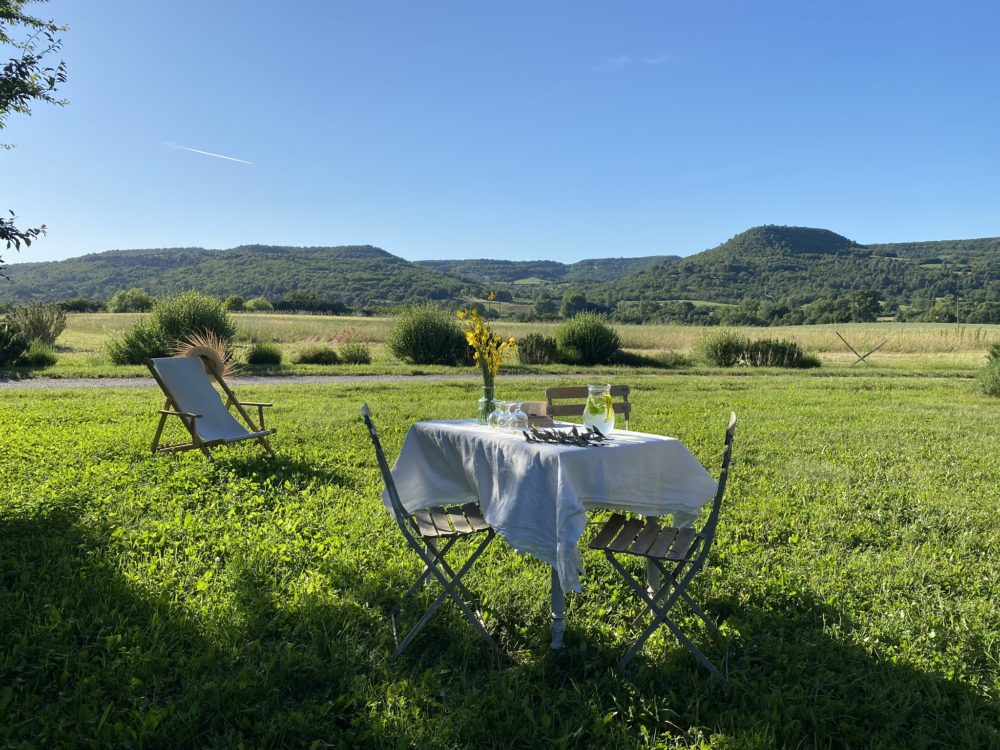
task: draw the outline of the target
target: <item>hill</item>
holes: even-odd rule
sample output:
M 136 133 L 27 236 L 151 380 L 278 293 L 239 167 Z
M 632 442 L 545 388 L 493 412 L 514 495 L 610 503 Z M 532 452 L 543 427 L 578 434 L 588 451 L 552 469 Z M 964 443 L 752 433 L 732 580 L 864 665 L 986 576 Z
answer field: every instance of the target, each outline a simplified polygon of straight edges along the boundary
M 417 265 L 428 267 L 448 275 L 458 277 L 486 285 L 493 284 L 538 284 L 545 283 L 560 284 L 564 283 L 585 284 L 609 281 L 627 276 L 668 260 L 677 260 L 676 256 L 646 256 L 648 257 L 588 259 L 569 264 L 553 261 L 514 261 L 483 259 L 417 261 Z
M 11 264 L 8 268 L 9 283 L 0 281 L 0 301 L 22 302 L 33 298 L 50 301 L 79 297 L 107 300 L 117 291 L 140 286 L 155 297 L 195 289 L 213 295 L 237 294 L 247 298 L 261 296 L 277 301 L 289 292 L 315 293 L 319 299 L 338 302 L 352 308 L 397 304 L 428 299 L 447 299 L 459 296 L 467 283 L 448 275 L 416 265 L 373 246 L 313 247 L 309 248 L 254 245 L 222 250 L 191 248 L 110 251 L 54 262 Z
M 971 302 L 1000 301 L 1000 238 L 940 242 L 863 245 L 828 230 L 796 227 L 762 226 L 742 232 L 719 246 L 683 259 L 668 261 L 602 286 L 602 292 L 615 301 L 692 300 L 736 304 L 749 300 L 784 300 L 796 306 L 858 292 L 873 292 L 889 307 L 956 296 Z

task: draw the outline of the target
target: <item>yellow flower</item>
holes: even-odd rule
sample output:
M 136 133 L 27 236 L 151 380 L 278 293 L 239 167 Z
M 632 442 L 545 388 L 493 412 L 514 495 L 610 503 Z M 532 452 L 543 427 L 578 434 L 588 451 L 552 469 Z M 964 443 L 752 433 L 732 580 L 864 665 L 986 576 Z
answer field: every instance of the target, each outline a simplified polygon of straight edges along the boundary
M 474 352 L 474 360 L 481 370 L 485 384 L 489 385 L 493 383 L 503 361 L 508 354 L 516 350 L 516 340 L 512 337 L 506 340 L 500 338 L 479 315 L 476 308 L 461 310 L 456 314 L 464 322 L 466 340 Z

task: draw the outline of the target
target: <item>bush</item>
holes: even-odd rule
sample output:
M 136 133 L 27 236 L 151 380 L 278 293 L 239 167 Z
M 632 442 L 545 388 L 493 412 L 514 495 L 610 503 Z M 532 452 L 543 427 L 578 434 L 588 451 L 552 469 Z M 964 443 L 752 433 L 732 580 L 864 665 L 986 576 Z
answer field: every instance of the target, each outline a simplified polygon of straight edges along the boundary
M 0 366 L 12 366 L 20 364 L 23 356 L 29 346 L 29 342 L 25 337 L 18 326 L 8 317 L 0 318 Z
M 797 343 L 785 340 L 769 339 L 749 341 L 742 358 L 743 363 L 753 366 L 796 368 L 811 368 L 820 366 L 820 361 L 815 356 L 807 354 Z
M 749 343 L 748 339 L 736 330 L 724 328 L 704 334 L 695 345 L 695 352 L 697 357 L 710 365 L 721 367 L 732 367 L 740 361 Z
M 557 349 L 556 339 L 537 333 L 530 333 L 517 341 L 519 362 L 528 365 L 551 364 L 556 361 Z
M 114 294 L 107 304 L 107 310 L 110 312 L 146 312 L 152 309 L 154 305 L 154 300 L 143 288 L 133 288 L 126 291 L 120 290 Z
M 340 347 L 339 354 L 341 361 L 347 364 L 370 364 L 372 359 L 368 345 L 361 342 L 351 342 Z
M 599 315 L 592 313 L 581 313 L 562 325 L 556 332 L 557 353 L 560 360 L 569 364 L 592 365 L 609 363 L 621 348 L 621 340 L 616 331 Z
M 212 333 L 223 342 L 228 351 L 236 334 L 236 328 L 220 300 L 192 291 L 177 296 L 164 299 L 156 302 L 148 319 L 139 321 L 109 339 L 106 349 L 113 364 L 142 364 L 146 358 L 169 356 L 178 343 L 194 334 Z
M 987 355 L 988 361 L 990 364 L 1000 362 L 1000 340 L 990 345 Z
M 26 339 L 30 342 L 37 341 L 50 347 L 54 345 L 56 340 L 66 327 L 66 313 L 56 304 L 43 304 L 33 300 L 28 305 L 15 308 L 11 316 L 12 322 L 19 328 Z
M 223 300 L 223 305 L 226 310 L 232 312 L 238 312 L 243 310 L 245 306 L 245 301 L 243 297 L 239 295 L 229 295 Z
M 984 393 L 989 396 L 1000 397 L 1000 358 L 997 358 L 988 365 L 980 376 L 981 385 Z
M 104 302 L 94 300 L 84 297 L 76 297 L 58 302 L 58 304 L 64 311 L 78 313 L 88 313 L 101 312 L 106 310 L 106 306 Z
M 273 307 L 272 303 L 264 297 L 258 297 L 245 301 L 243 308 L 245 311 L 256 312 L 272 311 Z
M 299 352 L 294 359 L 294 363 L 301 364 L 331 365 L 339 363 L 340 359 L 336 351 L 332 348 L 327 346 L 316 345 L 307 347 Z
M 454 319 L 446 312 L 432 305 L 423 305 L 406 309 L 396 319 L 386 339 L 386 344 L 393 355 L 400 359 L 416 364 L 431 364 L 454 365 L 463 361 L 466 357 L 468 346 L 464 335 Z
M 819 367 L 821 363 L 818 358 L 805 352 L 797 343 L 785 340 L 769 339 L 751 340 L 742 334 L 732 329 L 722 329 L 705 335 L 697 342 L 695 349 L 700 359 L 711 365 L 722 367 L 731 367 L 738 364 L 753 366 L 797 368 L 806 368 Z
M 282 361 L 282 353 L 277 344 L 270 342 L 255 342 L 249 346 L 246 352 L 246 362 L 250 365 L 280 365 Z
M 38 340 L 31 342 L 27 350 L 23 355 L 21 360 L 22 364 L 32 368 L 44 368 L 52 366 L 56 364 L 57 358 L 56 352 L 53 346 L 44 343 Z

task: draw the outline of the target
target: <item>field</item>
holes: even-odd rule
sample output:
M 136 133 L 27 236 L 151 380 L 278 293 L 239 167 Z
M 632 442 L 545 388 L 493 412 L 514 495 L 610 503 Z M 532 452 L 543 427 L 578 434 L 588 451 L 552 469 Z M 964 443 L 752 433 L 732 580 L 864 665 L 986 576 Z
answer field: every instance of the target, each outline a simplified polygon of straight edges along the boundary
M 922 376 L 911 360 L 901 373 L 877 363 L 865 370 L 845 363 L 814 373 L 659 373 L 633 377 L 634 429 L 676 435 L 714 472 L 729 409 L 740 414 L 731 480 L 713 558 L 693 590 L 724 623 L 725 643 L 686 622 L 712 657 L 728 649 L 731 684 L 721 688 L 672 637 L 657 634 L 626 672 L 616 668 L 635 606 L 600 555 L 585 554 L 584 592 L 570 597 L 565 651 L 547 648 L 547 568 L 497 542 L 477 566 L 469 583 L 512 629 L 499 631 L 509 657 L 498 661 L 450 606 L 443 607 L 405 657 L 393 660 L 388 611 L 420 568 L 379 502 L 380 478 L 357 411 L 362 400 L 371 403 L 391 458 L 414 419 L 468 417 L 477 395 L 474 381 L 307 385 L 268 383 L 243 390 L 245 398 L 274 401 L 276 461 L 247 446 L 219 451 L 215 464 L 193 454 L 153 457 L 147 453 L 161 396 L 155 388 L 5 389 L 0 403 L 0 746 L 11 747 L 644 747 L 1000 747 L 1000 528 L 995 521 L 1000 495 L 997 431 L 1000 403 L 979 393 L 972 378 Z M 518 380 L 506 388 L 536 398 L 553 379 Z M 946 344 L 959 359 L 981 346 L 962 344 L 970 330 Z M 379 321 L 350 324 L 374 337 Z
M 989 342 L 1000 341 L 1000 325 L 914 324 L 876 323 L 740 329 L 752 338 L 779 338 L 792 340 L 819 357 L 825 366 L 837 371 L 914 372 L 924 374 L 969 374 L 982 367 Z M 449 368 L 407 365 L 394 359 L 383 344 L 393 321 L 387 318 L 341 317 L 279 314 L 235 314 L 240 346 L 253 341 L 272 341 L 278 344 L 286 357 L 281 367 L 271 371 L 276 374 L 402 374 L 455 372 Z M 113 367 L 108 361 L 103 350 L 108 334 L 127 326 L 136 318 L 133 314 L 70 314 L 67 330 L 58 338 L 59 359 L 56 365 L 42 373 L 50 377 L 147 376 L 145 367 Z M 702 336 L 714 329 L 694 326 L 660 325 L 616 325 L 626 350 L 647 356 L 670 352 L 687 356 Z M 322 367 L 291 364 L 297 350 L 319 342 L 335 347 L 348 342 L 368 343 L 374 361 L 369 365 L 339 365 Z M 532 332 L 554 335 L 559 323 L 521 323 L 501 321 L 494 325 L 500 335 L 519 337 Z M 559 365 L 524 367 L 514 362 L 508 371 L 530 373 L 561 373 L 576 369 Z M 861 354 L 883 343 L 864 366 L 852 367 L 856 358 L 837 336 L 838 331 Z M 610 373 L 634 373 L 634 368 L 605 368 Z

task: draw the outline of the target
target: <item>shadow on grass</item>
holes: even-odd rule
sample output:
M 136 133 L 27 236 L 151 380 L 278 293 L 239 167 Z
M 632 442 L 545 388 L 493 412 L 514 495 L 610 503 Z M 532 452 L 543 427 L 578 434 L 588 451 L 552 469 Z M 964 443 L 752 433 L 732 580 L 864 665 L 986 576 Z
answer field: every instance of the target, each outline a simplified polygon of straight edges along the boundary
M 351 604 L 314 606 L 307 599 L 290 608 L 276 606 L 267 570 L 248 562 L 236 571 L 238 599 L 246 610 L 219 632 L 199 621 L 196 608 L 185 606 L 200 593 L 176 591 L 176 596 L 149 595 L 120 574 L 100 536 L 82 527 L 70 513 L 56 512 L 43 517 L 0 519 L 0 716 L 0 746 L 95 747 L 308 746 L 312 743 L 354 746 L 416 745 L 403 724 L 389 727 L 367 710 L 355 679 L 369 671 L 369 650 L 360 634 L 372 630 L 372 614 Z
M 219 475 L 230 474 L 237 477 L 271 483 L 288 482 L 295 486 L 303 486 L 311 480 L 324 484 L 330 484 L 350 487 L 352 483 L 331 467 L 323 467 L 311 461 L 278 453 L 277 457 L 272 457 L 259 450 L 252 453 L 245 451 L 220 451 L 213 455 L 214 460 L 211 466 Z
M 601 580 L 570 604 L 565 651 L 549 651 L 545 602 L 498 602 L 501 618 L 518 623 L 530 641 L 516 644 L 510 661 L 498 661 L 452 606 L 445 604 L 403 658 L 393 659 L 387 611 L 410 579 L 403 571 L 357 571 L 346 554 L 309 566 L 301 587 L 279 580 L 268 559 L 232 558 L 216 574 L 227 586 L 199 588 L 173 579 L 158 582 L 157 560 L 144 560 L 143 580 L 155 582 L 151 591 L 129 579 L 130 557 L 102 532 L 85 527 L 72 512 L 54 511 L 42 516 L 0 519 L 0 741 L 0 745 L 75 746 L 403 746 L 534 747 L 552 745 L 595 747 L 656 745 L 657 739 L 691 745 L 718 733 L 736 747 L 988 747 L 1000 745 L 998 708 L 983 693 L 964 683 L 875 656 L 849 639 L 852 627 L 836 608 L 804 596 L 737 607 L 734 599 L 715 599 L 709 608 L 729 613 L 731 685 L 719 686 L 669 634 L 654 638 L 627 671 L 615 665 L 629 643 L 599 622 L 611 594 Z M 720 649 L 697 627 L 691 634 L 715 658 Z

